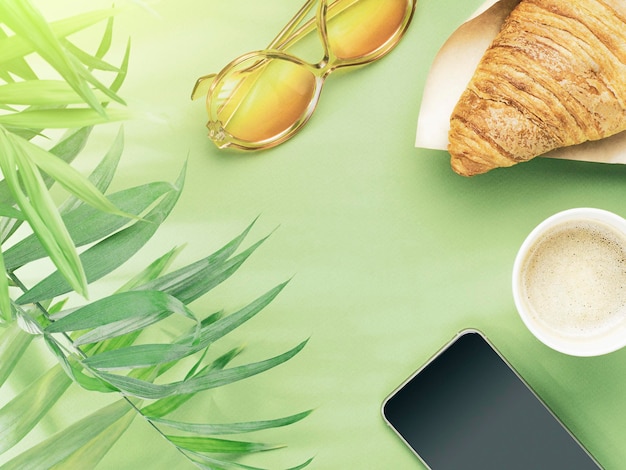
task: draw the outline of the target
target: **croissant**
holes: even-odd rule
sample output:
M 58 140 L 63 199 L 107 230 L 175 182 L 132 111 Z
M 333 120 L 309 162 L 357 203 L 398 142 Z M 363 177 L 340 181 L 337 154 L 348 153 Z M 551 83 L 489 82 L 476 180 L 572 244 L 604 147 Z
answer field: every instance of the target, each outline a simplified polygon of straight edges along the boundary
M 470 82 L 460 98 L 451 116 L 448 149 L 451 155 L 451 165 L 455 172 L 465 176 L 480 174 L 498 167 L 506 167 L 529 160 L 553 149 L 604 138 L 626 129 L 626 0 L 522 0 L 504 22 L 502 28 L 482 58 Z

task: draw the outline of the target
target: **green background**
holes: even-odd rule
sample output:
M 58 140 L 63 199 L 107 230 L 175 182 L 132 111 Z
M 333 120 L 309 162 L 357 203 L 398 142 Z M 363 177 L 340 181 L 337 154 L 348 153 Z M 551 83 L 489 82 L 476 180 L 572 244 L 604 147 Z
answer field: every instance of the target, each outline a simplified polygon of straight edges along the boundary
M 125 125 L 126 147 L 116 185 L 122 187 L 156 179 L 173 181 L 185 161 L 189 162 L 186 186 L 177 208 L 137 260 L 137 266 L 175 246 L 186 244 L 179 264 L 203 257 L 234 237 L 259 215 L 248 243 L 271 233 L 270 238 L 230 281 L 192 306 L 196 312 L 233 311 L 289 277 L 291 283 L 264 312 L 228 338 L 234 344 L 247 344 L 242 360 L 261 359 L 284 351 L 309 337 L 308 346 L 294 359 L 272 371 L 211 393 L 193 412 L 196 420 L 268 419 L 315 407 L 315 413 L 296 425 L 265 434 L 266 440 L 288 444 L 288 448 L 244 459 L 247 464 L 283 468 L 314 457 L 311 469 L 420 469 L 422 465 L 385 424 L 379 411 L 384 398 L 462 328 L 480 328 L 606 468 L 624 468 L 626 427 L 626 350 L 595 358 L 568 357 L 544 347 L 526 329 L 516 313 L 509 284 L 513 260 L 524 238 L 541 220 L 560 210 L 581 206 L 600 207 L 626 216 L 626 167 L 542 159 L 468 179 L 451 172 L 448 153 L 414 148 L 415 129 L 424 82 L 434 55 L 452 31 L 480 5 L 481 0 L 420 0 L 408 32 L 394 52 L 374 64 L 329 78 L 315 115 L 298 136 L 272 150 L 251 154 L 218 151 L 206 136 L 204 102 L 190 101 L 189 94 L 197 76 L 217 71 L 238 55 L 265 46 L 300 6 L 297 0 L 164 0 L 144 9 L 129 2 L 117 21 L 116 35 L 120 52 L 128 35 L 133 39 L 129 76 L 121 92 L 131 107 L 151 115 Z M 136 421 L 129 436 L 114 447 L 101 468 L 192 468 L 149 427 Z M 49 20 L 107 3 L 56 0 L 37 2 Z M 116 124 L 102 127 L 77 165 L 90 168 L 119 128 Z M 125 266 L 110 279 L 111 284 L 131 274 L 134 266 Z

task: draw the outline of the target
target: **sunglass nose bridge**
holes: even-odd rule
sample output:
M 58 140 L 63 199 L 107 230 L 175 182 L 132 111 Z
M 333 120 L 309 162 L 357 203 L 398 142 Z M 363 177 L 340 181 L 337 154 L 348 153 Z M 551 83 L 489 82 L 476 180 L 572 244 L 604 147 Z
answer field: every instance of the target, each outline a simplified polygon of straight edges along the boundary
M 213 141 L 218 148 L 223 148 L 228 146 L 227 137 L 226 132 L 221 122 L 219 121 L 209 121 L 206 126 L 208 129 L 208 134 L 209 138 Z

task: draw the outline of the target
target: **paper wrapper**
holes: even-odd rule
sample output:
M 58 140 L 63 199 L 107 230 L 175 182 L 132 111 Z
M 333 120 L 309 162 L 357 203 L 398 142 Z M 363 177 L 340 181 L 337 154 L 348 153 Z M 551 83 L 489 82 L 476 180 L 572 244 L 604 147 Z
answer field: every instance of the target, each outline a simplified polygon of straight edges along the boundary
M 499 31 L 504 20 L 520 0 L 487 0 L 474 15 L 458 28 L 443 45 L 435 58 L 427 78 L 418 119 L 415 147 L 443 150 L 447 149 L 448 142 L 449 120 L 455 106 L 470 80 L 479 61 Z M 543 156 L 583 161 L 626 164 L 626 131 L 611 137 L 551 151 Z

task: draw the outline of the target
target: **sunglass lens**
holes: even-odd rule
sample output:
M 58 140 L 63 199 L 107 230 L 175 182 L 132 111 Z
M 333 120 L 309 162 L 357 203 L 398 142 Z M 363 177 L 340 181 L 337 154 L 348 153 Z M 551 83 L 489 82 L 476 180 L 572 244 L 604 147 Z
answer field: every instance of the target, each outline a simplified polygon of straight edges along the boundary
M 406 22 L 407 16 L 409 15 L 408 0 L 337 0 L 330 4 L 327 15 L 327 28 L 329 43 L 333 52 L 338 58 L 346 60 L 365 57 L 383 48 L 387 50 L 393 46 L 398 33 Z
M 286 59 L 256 55 L 231 67 L 215 85 L 207 103 L 211 118 L 219 121 L 224 130 L 237 139 L 248 142 L 259 143 L 270 141 L 280 136 L 298 124 L 303 118 L 316 93 L 316 78 L 304 65 Z

